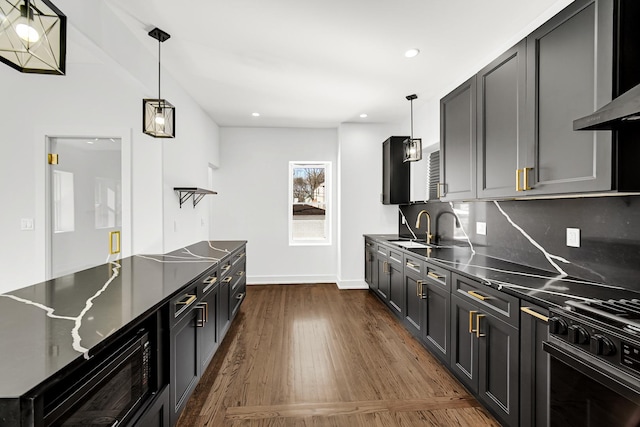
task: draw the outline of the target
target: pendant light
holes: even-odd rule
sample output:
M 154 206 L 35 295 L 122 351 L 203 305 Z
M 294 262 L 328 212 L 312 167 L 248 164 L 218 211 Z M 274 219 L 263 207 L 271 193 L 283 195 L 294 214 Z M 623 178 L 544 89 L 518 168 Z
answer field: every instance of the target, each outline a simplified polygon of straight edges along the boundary
M 0 0 L 0 61 L 23 73 L 55 74 L 60 75 L 65 75 L 66 47 L 66 16 L 48 0 Z
M 403 143 L 404 149 L 403 162 L 414 161 L 418 161 L 422 159 L 422 142 L 421 138 L 413 138 L 413 100 L 418 98 L 416 94 L 406 96 L 406 99 L 410 101 L 411 105 L 411 129 L 410 138 L 406 139 Z
M 175 138 L 175 107 L 166 100 L 161 98 L 160 84 L 161 78 L 161 43 L 170 38 L 169 34 L 157 28 L 155 28 L 147 34 L 158 41 L 158 99 L 143 99 L 143 132 L 156 138 Z

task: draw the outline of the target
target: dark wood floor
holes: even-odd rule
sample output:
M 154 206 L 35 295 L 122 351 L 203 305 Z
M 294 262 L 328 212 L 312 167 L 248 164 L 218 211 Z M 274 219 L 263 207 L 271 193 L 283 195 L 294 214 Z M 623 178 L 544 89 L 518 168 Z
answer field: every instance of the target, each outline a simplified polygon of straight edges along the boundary
M 276 285 L 247 287 L 247 297 L 237 318 L 188 403 L 178 423 L 180 427 L 205 426 L 386 426 L 495 426 L 499 425 L 460 384 L 416 341 L 408 334 L 375 297 L 362 290 L 339 291 L 334 284 L 312 285 Z

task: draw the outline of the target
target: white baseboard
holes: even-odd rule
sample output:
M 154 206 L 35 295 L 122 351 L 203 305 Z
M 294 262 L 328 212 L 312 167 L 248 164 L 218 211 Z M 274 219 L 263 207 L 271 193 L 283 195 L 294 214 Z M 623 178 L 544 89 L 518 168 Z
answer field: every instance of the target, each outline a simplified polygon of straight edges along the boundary
M 351 289 L 368 289 L 369 287 L 367 283 L 364 280 L 358 279 L 354 280 L 339 280 L 337 283 L 338 288 L 342 290 Z
M 297 276 L 251 276 L 247 275 L 247 285 L 283 284 L 299 284 L 322 283 L 337 283 L 337 279 L 336 276 L 328 275 L 319 275 Z

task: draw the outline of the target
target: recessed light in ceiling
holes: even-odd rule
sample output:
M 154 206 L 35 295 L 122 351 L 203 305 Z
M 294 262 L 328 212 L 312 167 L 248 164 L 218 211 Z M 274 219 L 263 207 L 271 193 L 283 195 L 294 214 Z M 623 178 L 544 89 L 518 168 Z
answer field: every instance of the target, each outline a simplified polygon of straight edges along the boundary
M 252 116 L 255 117 L 259 117 L 260 115 L 260 113 L 256 112 L 252 113 Z
M 359 117 L 363 118 L 367 118 L 369 116 L 365 113 L 363 113 L 359 115 L 361 116 Z
M 406 56 L 404 57 L 411 58 L 416 57 L 420 52 L 420 50 L 416 48 L 414 48 L 407 50 L 404 55 Z

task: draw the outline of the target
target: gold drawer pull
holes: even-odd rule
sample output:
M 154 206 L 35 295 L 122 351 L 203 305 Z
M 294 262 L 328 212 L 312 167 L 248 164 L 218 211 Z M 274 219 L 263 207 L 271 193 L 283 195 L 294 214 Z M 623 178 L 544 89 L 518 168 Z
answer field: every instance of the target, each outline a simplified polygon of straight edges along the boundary
M 480 333 L 481 327 L 480 322 L 481 318 L 483 318 L 486 316 L 482 314 L 478 314 L 476 317 L 476 328 L 477 326 L 476 333 L 476 337 L 478 338 L 486 336 L 486 334 Z
M 521 311 L 541 320 L 545 322 L 548 322 L 549 318 L 548 317 L 536 312 L 529 307 L 521 307 Z
M 244 271 L 240 271 L 236 274 L 240 277 L 242 277 L 244 275 Z
M 533 189 L 529 187 L 528 175 L 528 171 L 532 170 L 533 168 L 526 167 L 522 169 L 523 171 L 523 175 L 524 179 L 523 180 L 524 186 L 523 190 L 526 191 Z
M 431 271 L 427 273 L 429 277 L 439 280 L 443 278 L 443 276 L 441 276 Z
M 419 265 L 414 264 L 409 261 L 407 261 L 406 264 L 409 267 L 415 269 L 419 269 Z
M 473 315 L 478 312 L 477 311 L 471 310 L 469 312 L 469 333 L 473 333 L 477 331 L 474 329 L 473 328 Z
M 227 271 L 231 268 L 231 265 L 228 264 L 224 266 L 223 265 L 222 270 Z
M 520 169 L 516 169 L 515 175 L 516 181 L 516 191 L 518 192 L 522 191 L 520 181 Z
M 203 280 L 203 283 L 209 284 L 213 284 L 216 283 L 217 280 L 217 276 L 208 276 L 207 278 Z
M 176 302 L 176 305 L 180 305 L 187 306 L 191 304 L 196 300 L 197 296 L 195 295 L 186 295 L 189 297 L 185 300 Z
M 226 283 L 227 284 L 231 282 L 232 278 L 232 277 L 229 276 L 222 280 L 222 283 Z
M 485 296 L 484 296 L 474 291 L 467 291 L 468 294 L 479 300 L 484 301 L 492 298 Z
M 245 295 L 244 293 L 242 293 L 238 294 L 235 298 L 238 300 L 242 300 L 243 299 Z

